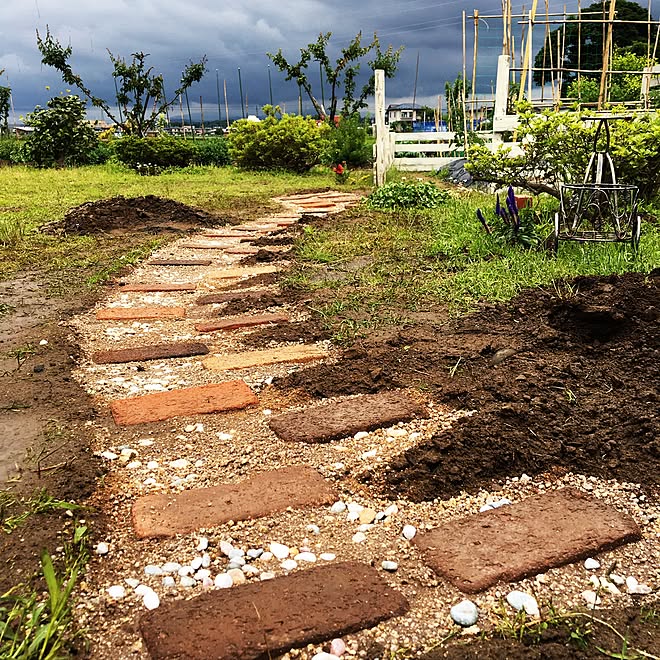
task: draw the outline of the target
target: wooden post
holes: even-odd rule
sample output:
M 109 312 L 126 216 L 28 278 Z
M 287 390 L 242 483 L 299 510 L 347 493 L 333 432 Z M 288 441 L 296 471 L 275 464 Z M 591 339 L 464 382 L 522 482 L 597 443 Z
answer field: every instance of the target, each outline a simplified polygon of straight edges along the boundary
M 223 78 L 224 96 L 225 107 L 226 113 L 226 125 L 228 129 L 230 125 L 230 123 L 228 105 L 227 92 L 227 88 L 226 77 L 224 80 Z
M 607 99 L 607 83 L 608 71 L 610 64 L 610 53 L 612 45 L 613 20 L 614 20 L 616 8 L 616 0 L 610 0 L 610 4 L 607 28 L 605 41 L 603 45 L 603 51 L 602 68 L 598 101 L 598 110 L 602 110 L 603 106 Z
M 388 136 L 387 135 L 387 128 L 385 124 L 385 75 L 383 69 L 376 69 L 375 72 L 375 123 L 376 131 L 374 184 L 379 187 L 385 183 L 388 160 L 386 152 Z
M 204 116 L 203 103 L 203 98 L 201 94 L 200 96 L 200 106 L 201 126 L 202 135 L 204 138 L 205 134 Z
M 531 101 L 532 77 L 532 65 L 531 61 L 532 55 L 532 39 L 533 25 L 537 10 L 538 0 L 533 0 L 532 7 L 529 12 L 528 19 L 528 30 L 523 62 L 522 67 L 518 101 L 523 101 L 525 90 L 525 81 L 528 74 L 528 101 Z
M 479 11 L 475 9 L 473 14 L 474 22 L 474 32 L 473 55 L 472 80 L 471 101 L 471 122 L 474 130 L 475 109 L 476 101 L 476 76 L 477 64 L 478 44 L 479 32 L 478 28 L 479 22 Z

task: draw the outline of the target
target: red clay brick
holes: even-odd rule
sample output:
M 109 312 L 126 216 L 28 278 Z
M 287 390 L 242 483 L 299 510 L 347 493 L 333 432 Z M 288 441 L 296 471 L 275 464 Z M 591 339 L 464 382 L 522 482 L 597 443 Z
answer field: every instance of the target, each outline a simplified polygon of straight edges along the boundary
M 358 396 L 338 403 L 324 404 L 308 408 L 302 411 L 286 412 L 272 418 L 269 425 L 272 430 L 281 438 L 288 441 L 311 443 L 321 443 L 351 436 L 360 431 L 367 431 L 392 425 L 400 421 L 408 421 L 416 417 L 427 417 L 428 413 L 425 407 L 407 393 L 398 391 Z
M 204 367 L 210 370 L 217 371 L 235 370 L 281 363 L 301 363 L 321 359 L 328 356 L 326 351 L 315 346 L 305 345 L 296 345 L 273 349 L 254 351 L 243 353 L 210 357 L 203 362 Z
M 181 247 L 185 248 L 194 249 L 219 249 L 223 250 L 233 245 L 231 243 L 211 242 L 193 242 L 182 245 Z
M 241 409 L 258 403 L 257 397 L 243 380 L 236 380 L 226 382 L 151 394 L 111 402 L 110 407 L 116 425 L 131 425 L 159 421 L 175 417 L 222 412 Z
M 165 359 L 208 354 L 209 350 L 205 344 L 196 342 L 185 342 L 187 343 L 158 344 L 154 345 L 101 351 L 94 353 L 92 357 L 93 361 L 98 364 L 137 362 L 160 359 Z
M 291 507 L 297 508 L 322 506 L 334 502 L 338 497 L 334 488 L 314 469 L 308 466 L 298 465 L 260 473 L 238 483 L 186 490 L 175 494 L 151 494 L 138 498 L 133 505 L 132 512 L 133 527 L 138 538 L 157 537 L 168 537 L 218 525 L 231 520 L 247 520 L 271 515 Z
M 641 538 L 640 529 L 631 517 L 598 500 L 573 489 L 567 488 L 527 498 L 521 502 L 448 522 L 428 532 L 416 535 L 414 541 L 423 551 L 425 562 L 437 573 L 463 592 L 474 593 L 484 590 L 499 582 L 512 582 L 569 563 Z
M 149 265 L 164 266 L 208 266 L 212 264 L 212 260 L 198 259 L 155 259 L 148 262 Z
M 266 581 L 240 585 L 227 590 L 210 591 L 192 599 L 166 601 L 157 609 L 142 615 L 140 627 L 152 660 L 176 659 L 199 660 L 253 660 L 278 657 L 292 647 L 302 647 L 369 628 L 386 619 L 404 614 L 409 608 L 409 603 L 401 593 L 388 585 L 379 572 L 371 566 L 354 562 L 343 562 L 314 567 Z
M 121 292 L 157 292 L 161 291 L 166 292 L 173 291 L 194 291 L 198 287 L 193 283 L 179 283 L 156 282 L 152 283 L 128 284 L 121 285 Z
M 242 247 L 239 246 L 235 247 L 226 248 L 225 253 L 229 254 L 246 255 L 251 255 L 256 254 L 259 250 L 258 248 L 246 247 Z
M 219 319 L 214 321 L 199 323 L 194 326 L 197 331 L 202 332 L 226 331 L 236 329 L 272 323 L 284 323 L 289 321 L 288 316 L 281 314 L 268 314 L 270 315 L 252 316 L 243 316 L 230 319 Z
M 164 319 L 180 319 L 185 318 L 185 307 L 154 306 L 148 307 L 133 307 L 129 308 L 119 307 L 109 308 L 97 310 L 96 317 L 99 320 L 131 320 Z

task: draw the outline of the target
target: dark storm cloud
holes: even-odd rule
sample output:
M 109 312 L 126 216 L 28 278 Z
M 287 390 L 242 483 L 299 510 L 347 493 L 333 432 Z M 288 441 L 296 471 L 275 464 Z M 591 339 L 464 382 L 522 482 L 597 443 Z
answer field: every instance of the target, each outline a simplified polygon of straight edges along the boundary
M 164 74 L 167 88 L 173 90 L 186 63 L 208 56 L 208 72 L 203 81 L 190 90 L 190 102 L 198 109 L 200 95 L 204 98 L 205 114 L 211 119 L 217 118 L 217 79 L 221 90 L 226 79 L 231 114 L 241 114 L 237 70 L 240 66 L 244 92 L 251 112 L 269 101 L 267 52 L 275 52 L 281 47 L 286 57 L 294 60 L 300 47 L 314 40 L 320 31 L 332 31 L 332 56 L 361 29 L 366 41 L 377 31 L 382 45 L 406 46 L 396 78 L 387 84 L 387 101 L 412 100 L 417 59 L 419 54 L 417 101 L 434 105 L 447 80 L 453 80 L 462 68 L 462 11 L 471 16 L 475 8 L 485 15 L 500 12 L 500 0 L 432 2 L 428 0 L 366 0 L 362 2 L 314 0 L 245 0 L 241 2 L 148 0 L 117 0 L 101 3 L 77 0 L 15 0 L 0 26 L 0 69 L 7 69 L 1 83 L 12 85 L 16 113 L 25 113 L 65 88 L 57 72 L 41 65 L 34 30 L 45 33 L 46 25 L 61 42 L 73 46 L 72 64 L 97 95 L 111 100 L 114 91 L 107 49 L 126 58 L 135 50 L 150 53 L 150 65 Z M 495 76 L 495 61 L 501 45 L 501 27 L 496 20 L 480 21 L 478 84 L 486 92 Z M 293 112 L 297 104 L 297 89 L 294 83 L 285 83 L 284 76 L 271 66 L 274 100 Z M 473 21 L 468 20 L 468 51 L 471 56 Z

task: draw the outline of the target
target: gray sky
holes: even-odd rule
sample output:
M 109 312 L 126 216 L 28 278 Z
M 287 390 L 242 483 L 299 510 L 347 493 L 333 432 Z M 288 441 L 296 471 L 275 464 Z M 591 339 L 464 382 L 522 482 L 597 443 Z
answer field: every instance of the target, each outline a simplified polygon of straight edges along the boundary
M 226 79 L 231 116 L 235 117 L 241 113 L 237 67 L 241 68 L 243 91 L 251 113 L 269 101 L 267 53 L 282 48 L 287 59 L 294 60 L 299 48 L 315 40 L 320 31 L 332 31 L 331 56 L 361 30 L 367 41 L 377 31 L 382 45 L 406 46 L 396 78 L 387 84 L 387 102 L 412 101 L 417 56 L 419 52 L 419 72 L 416 93 L 417 102 L 434 105 L 447 80 L 453 80 L 462 68 L 462 10 L 470 16 L 475 8 L 482 14 L 498 14 L 501 0 L 447 0 L 439 3 L 428 0 L 334 0 L 244 0 L 240 3 L 205 0 L 112 0 L 104 2 L 84 0 L 6 0 L 0 27 L 0 69 L 6 69 L 0 83 L 12 86 L 16 115 L 25 114 L 66 88 L 57 72 L 41 65 L 35 37 L 36 28 L 44 35 L 47 23 L 53 35 L 74 49 L 71 64 L 96 94 L 111 101 L 114 91 L 107 49 L 128 59 L 135 50 L 150 53 L 149 63 L 165 76 L 166 88 L 173 91 L 186 64 L 207 55 L 209 69 L 203 81 L 189 90 L 194 114 L 199 115 L 199 99 L 202 95 L 206 120 L 217 119 L 216 69 L 218 74 L 224 119 L 223 83 Z M 500 51 L 501 26 L 497 20 L 480 21 L 478 89 L 487 93 L 495 77 L 495 60 Z M 297 109 L 297 87 L 271 66 L 274 102 L 282 104 L 292 113 Z M 472 21 L 468 22 L 467 49 L 472 52 Z M 312 75 L 318 89 L 318 68 Z M 521 3 L 515 3 L 514 11 L 521 9 Z

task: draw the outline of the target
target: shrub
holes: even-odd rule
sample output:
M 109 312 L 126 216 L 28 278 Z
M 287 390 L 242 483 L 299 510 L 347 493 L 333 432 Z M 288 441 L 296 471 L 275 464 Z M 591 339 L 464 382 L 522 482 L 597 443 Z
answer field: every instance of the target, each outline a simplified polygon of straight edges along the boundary
M 76 95 L 52 97 L 47 104 L 47 109 L 37 106 L 34 112 L 28 115 L 25 123 L 35 129 L 27 138 L 29 159 L 40 167 L 44 167 L 85 164 L 99 141 L 93 129 L 85 119 L 85 103 Z
M 126 136 L 115 141 L 113 145 L 114 151 L 118 160 L 134 169 L 144 165 L 154 165 L 160 167 L 186 167 L 194 160 L 195 152 L 192 143 L 182 139 L 166 136 L 141 138 L 133 136 Z
M 367 204 L 370 208 L 382 210 L 421 209 L 436 208 L 445 202 L 450 197 L 447 192 L 436 187 L 433 183 L 427 182 L 397 182 L 387 184 L 371 193 L 367 199 Z
M 316 120 L 295 115 L 282 115 L 279 119 L 274 115 L 280 109 L 267 106 L 264 109 L 268 117 L 260 122 L 241 120 L 234 124 L 228 136 L 231 158 L 236 165 L 250 169 L 284 169 L 299 173 L 305 173 L 321 161 L 323 154 L 327 152 L 329 145 L 328 133 L 331 129 L 326 123 L 319 124 Z
M 200 165 L 219 167 L 230 164 L 229 148 L 225 139 L 221 137 L 212 137 L 194 141 L 194 162 Z
M 356 167 L 366 166 L 372 161 L 372 147 L 368 137 L 368 133 L 359 116 L 355 116 L 342 118 L 338 125 L 331 133 L 331 144 L 328 153 L 328 160 L 329 164 L 344 163 Z
M 16 148 L 18 141 L 16 138 L 8 137 L 0 137 L 0 161 L 13 161 L 12 154 L 13 150 Z

